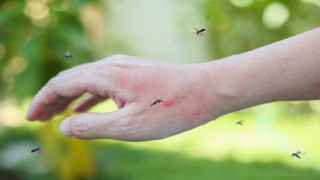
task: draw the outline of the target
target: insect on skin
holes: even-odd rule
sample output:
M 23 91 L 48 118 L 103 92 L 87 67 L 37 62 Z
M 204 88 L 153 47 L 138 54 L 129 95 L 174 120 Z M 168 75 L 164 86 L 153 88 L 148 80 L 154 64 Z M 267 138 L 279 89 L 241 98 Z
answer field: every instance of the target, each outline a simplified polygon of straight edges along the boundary
M 41 148 L 37 147 L 37 148 L 31 150 L 31 153 L 33 153 L 37 152 L 39 154 L 41 152 Z
M 301 159 L 301 155 L 303 155 L 305 154 L 301 152 L 303 151 L 298 150 L 297 152 L 291 154 L 291 157 L 295 157 Z
M 156 101 L 149 105 L 151 106 L 156 105 L 158 103 L 164 102 L 162 100 L 158 99 Z
M 72 54 L 68 51 L 65 51 L 65 55 L 64 58 L 67 59 L 73 59 L 73 58 Z
M 196 33 L 194 33 L 198 36 L 204 36 L 203 32 L 207 29 L 201 28 L 203 29 L 197 30 L 199 29 L 195 29 L 196 31 Z
M 243 125 L 243 122 L 245 121 L 241 120 L 237 122 L 236 125 Z

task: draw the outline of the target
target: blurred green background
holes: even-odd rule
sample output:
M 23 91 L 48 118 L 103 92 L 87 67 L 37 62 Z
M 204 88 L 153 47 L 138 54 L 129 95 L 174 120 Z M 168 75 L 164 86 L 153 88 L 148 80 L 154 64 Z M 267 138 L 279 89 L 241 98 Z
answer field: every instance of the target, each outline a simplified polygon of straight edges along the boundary
M 48 123 L 27 122 L 24 116 L 30 101 L 37 91 L 52 77 L 62 70 L 81 64 L 101 59 L 110 55 L 122 53 L 140 57 L 175 63 L 198 63 L 208 61 L 251 50 L 320 26 L 320 0 L 175 0 L 120 0 L 116 1 L 106 0 L 23 0 L 19 1 L 1 0 L 0 7 L 0 179 L 139 179 L 238 179 L 320 179 L 320 146 L 319 142 L 320 122 L 320 101 L 296 102 L 281 102 L 263 105 L 247 109 L 227 115 L 217 120 L 195 129 L 163 140 L 136 143 L 107 140 L 82 141 L 62 136 L 58 130 L 59 121 L 73 113 L 68 110 Z M 117 109 L 111 100 L 94 107 L 91 111 L 105 112 Z M 305 152 L 301 159 L 290 158 L 290 154 L 299 150 Z M 205 28 L 204 36 L 198 37 L 194 34 L 195 29 Z M 69 51 L 74 55 L 74 60 L 63 59 L 65 51 Z M 40 154 L 29 152 L 38 146 L 43 149 Z M 234 125 L 240 120 L 245 121 L 243 126 Z

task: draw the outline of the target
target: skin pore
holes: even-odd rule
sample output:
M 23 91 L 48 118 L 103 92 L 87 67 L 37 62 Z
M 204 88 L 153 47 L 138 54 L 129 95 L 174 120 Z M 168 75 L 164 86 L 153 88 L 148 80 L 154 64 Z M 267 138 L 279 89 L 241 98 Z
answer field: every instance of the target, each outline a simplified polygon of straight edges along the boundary
M 52 79 L 39 91 L 30 104 L 26 117 L 30 120 L 40 120 L 44 121 L 61 112 L 74 100 L 85 93 L 90 94 L 84 100 L 73 106 L 73 110 L 81 113 L 69 117 L 61 123 L 60 129 L 64 135 L 82 139 L 114 139 L 128 141 L 144 141 L 165 138 L 191 129 L 206 123 L 228 113 L 261 104 L 278 101 L 295 100 L 308 100 L 320 98 L 320 27 L 293 37 L 251 51 L 214 61 L 197 64 L 180 64 L 162 63 L 124 55 L 116 55 L 94 62 L 81 65 L 62 72 Z M 120 109 L 109 113 L 90 113 L 85 110 L 108 98 L 112 98 Z M 164 102 L 149 106 L 159 98 Z

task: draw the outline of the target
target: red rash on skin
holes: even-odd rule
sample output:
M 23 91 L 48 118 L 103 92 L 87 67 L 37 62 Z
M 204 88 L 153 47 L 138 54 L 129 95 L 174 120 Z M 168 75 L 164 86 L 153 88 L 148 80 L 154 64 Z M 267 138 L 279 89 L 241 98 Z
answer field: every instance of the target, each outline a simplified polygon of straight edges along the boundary
M 164 106 L 169 107 L 174 103 L 173 100 L 166 100 L 163 102 Z

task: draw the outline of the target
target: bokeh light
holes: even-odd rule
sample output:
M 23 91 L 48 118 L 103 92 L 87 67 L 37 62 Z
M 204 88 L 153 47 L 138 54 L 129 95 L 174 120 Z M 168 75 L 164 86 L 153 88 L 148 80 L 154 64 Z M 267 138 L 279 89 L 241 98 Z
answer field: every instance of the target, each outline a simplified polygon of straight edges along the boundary
M 289 10 L 285 5 L 277 2 L 269 4 L 267 7 L 266 6 L 263 15 L 263 22 L 266 27 L 272 29 L 277 29 L 283 26 L 286 22 L 288 19 L 290 15 L 290 11 Z

